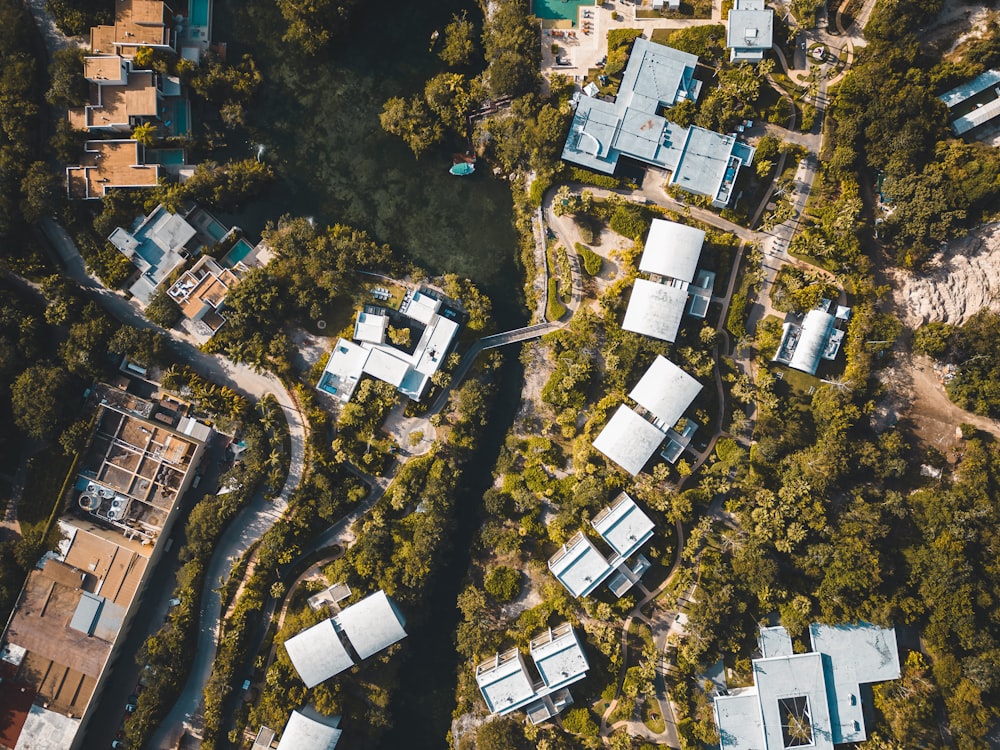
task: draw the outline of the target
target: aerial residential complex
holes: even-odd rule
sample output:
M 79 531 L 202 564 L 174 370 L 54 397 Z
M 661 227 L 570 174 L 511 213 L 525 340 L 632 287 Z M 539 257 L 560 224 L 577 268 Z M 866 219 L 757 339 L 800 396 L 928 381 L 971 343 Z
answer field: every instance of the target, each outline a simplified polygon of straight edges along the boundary
M 140 592 L 162 549 L 157 543 L 177 516 L 177 503 L 192 483 L 210 428 L 187 415 L 185 403 L 166 399 L 153 403 L 108 386 L 100 386 L 97 427 L 83 459 L 78 480 L 69 491 L 67 511 L 57 523 L 63 538 L 56 552 L 48 552 L 29 576 L 0 644 L 0 745 L 20 749 L 64 750 L 85 747 L 83 727 L 87 725 L 120 637 L 137 608 Z
M 176 54 L 179 48 L 182 57 L 197 62 L 208 48 L 211 28 L 211 0 L 190 0 L 188 19 L 178 15 L 162 0 L 108 0 L 115 5 L 115 24 L 92 27 L 89 53 L 84 62 L 84 74 L 90 85 L 90 101 L 86 106 L 69 109 L 69 122 L 76 129 L 93 133 L 129 134 L 139 124 L 152 124 L 164 136 L 188 136 L 191 130 L 190 106 L 180 78 L 152 71 L 135 69 L 134 58 L 142 47 Z M 134 139 L 115 141 L 88 141 L 80 165 L 67 166 L 67 194 L 72 199 L 100 199 L 108 190 L 120 188 L 154 187 L 165 173 L 185 175 L 194 169 L 185 163 L 184 149 L 169 149 L 176 152 L 167 159 L 150 153 Z M 176 162 L 170 170 L 162 169 L 157 161 Z
M 809 629 L 812 651 L 805 653 L 795 653 L 790 635 L 783 627 L 761 628 L 759 643 L 761 657 L 752 661 L 754 683 L 752 687 L 732 688 L 715 696 L 714 709 L 722 750 L 784 750 L 801 747 L 830 750 L 836 745 L 867 740 L 862 685 L 900 678 L 900 666 L 895 631 L 866 624 L 833 626 L 814 624 Z
M 720 207 L 728 206 L 740 168 L 752 162 L 755 149 L 732 135 L 723 135 L 693 125 L 685 128 L 669 121 L 669 109 L 684 100 L 696 101 L 702 84 L 694 76 L 698 57 L 640 38 L 636 38 L 615 102 L 586 96 L 580 98 L 562 155 L 563 160 L 603 173 L 613 174 L 622 156 L 671 171 L 669 185 L 711 198 L 713 205 Z M 659 114 L 666 107 L 666 116 Z
M 293 710 L 281 734 L 279 744 L 274 745 L 275 731 L 267 727 L 261 727 L 250 750 L 325 750 L 335 750 L 343 732 L 339 727 L 339 717 L 332 718 L 323 716 L 304 708 L 303 712 Z
M 765 52 L 771 48 L 773 41 L 773 9 L 765 8 L 764 0 L 735 0 L 733 7 L 729 10 L 727 29 L 727 46 L 730 50 L 730 61 L 756 63 L 763 59 Z
M 354 333 L 355 342 L 338 339 L 316 388 L 344 403 L 349 401 L 362 376 L 367 375 L 391 384 L 403 395 L 419 401 L 433 376 L 442 366 L 458 332 L 457 311 L 447 305 L 431 290 L 424 288 L 408 292 L 398 311 L 375 305 L 367 305 L 357 315 Z M 391 320 L 420 331 L 416 345 L 408 349 L 386 342 L 386 336 Z
M 538 724 L 556 715 L 572 703 L 572 697 L 567 688 L 585 677 L 590 666 L 576 633 L 567 622 L 532 638 L 528 650 L 535 669 L 530 673 L 521 651 L 515 647 L 480 664 L 476 670 L 476 681 L 490 712 L 501 716 L 523 708 L 531 724 Z
M 344 609 L 338 614 L 307 629 L 285 641 L 285 648 L 297 672 L 307 687 L 311 688 L 348 669 L 355 664 L 385 649 L 406 637 L 405 621 L 392 600 L 381 590 Z
M 591 522 L 592 527 L 614 553 L 607 558 L 582 531 L 574 535 L 548 562 L 549 570 L 575 598 L 588 596 L 607 580 L 609 588 L 619 599 L 632 588 L 651 565 L 641 553 L 630 563 L 628 559 L 652 538 L 654 524 L 626 493 L 622 493 L 613 503 L 602 510 Z
M 831 304 L 830 300 L 824 300 L 819 308 L 809 311 L 799 324 L 791 315 L 783 325 L 783 333 L 781 341 L 772 361 L 783 364 L 814 376 L 821 360 L 835 360 L 846 331 L 840 326 L 850 319 L 851 309 L 839 305 L 833 315 L 828 311 Z

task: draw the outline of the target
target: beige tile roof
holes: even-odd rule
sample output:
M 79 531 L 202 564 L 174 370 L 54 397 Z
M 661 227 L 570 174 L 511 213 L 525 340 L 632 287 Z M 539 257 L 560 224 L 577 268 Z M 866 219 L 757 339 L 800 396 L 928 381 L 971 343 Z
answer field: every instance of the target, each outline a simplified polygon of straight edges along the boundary
M 69 197 L 79 199 L 100 198 L 107 189 L 125 187 L 154 187 L 158 184 L 159 168 L 156 164 L 148 166 L 141 163 L 139 152 L 139 144 L 133 140 L 119 141 L 87 141 L 85 153 L 80 165 L 67 168 Z

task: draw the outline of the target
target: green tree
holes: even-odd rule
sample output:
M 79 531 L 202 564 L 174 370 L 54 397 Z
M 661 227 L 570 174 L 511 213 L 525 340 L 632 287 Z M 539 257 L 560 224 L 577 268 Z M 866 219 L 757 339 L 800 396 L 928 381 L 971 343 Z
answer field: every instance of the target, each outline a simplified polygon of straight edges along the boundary
M 48 364 L 38 364 L 30 367 L 18 376 L 11 386 L 11 406 L 16 426 L 32 438 L 46 439 L 55 435 L 63 425 L 68 409 L 66 398 L 67 394 L 68 378 L 65 370 L 60 367 Z
M 439 121 L 433 117 L 425 100 L 420 97 L 412 97 L 409 101 L 397 96 L 386 101 L 380 114 L 380 122 L 384 130 L 403 139 L 418 159 L 430 146 L 437 143 L 443 138 L 444 132 Z
M 53 214 L 58 204 L 61 191 L 61 186 L 45 162 L 37 161 L 30 165 L 21 183 L 21 189 L 23 196 L 21 207 L 22 214 L 25 220 L 30 223 L 36 223 L 45 217 Z
M 89 100 L 89 90 L 87 81 L 83 74 L 84 66 L 84 50 L 74 45 L 55 51 L 49 68 L 50 86 L 45 95 L 46 102 L 56 107 L 77 107 L 86 104 Z
M 151 321 L 164 328 L 170 329 L 180 320 L 182 313 L 180 308 L 164 288 L 159 288 L 153 294 L 145 310 L 146 317 Z
M 133 128 L 132 134 L 132 138 L 144 146 L 150 147 L 155 143 L 157 135 L 157 126 L 152 123 L 140 123 Z
M 461 67 L 469 64 L 475 52 L 475 25 L 467 18 L 467 14 L 464 10 L 461 15 L 455 14 L 450 22 L 445 28 L 443 45 L 437 55 L 450 67 Z
M 485 591 L 499 602 L 508 602 L 517 597 L 521 587 L 521 574 L 518 570 L 505 566 L 499 566 L 490 571 L 486 576 L 484 582 Z
M 476 734 L 476 750 L 519 750 L 526 747 L 526 741 L 522 725 L 508 717 L 493 719 L 480 727 Z

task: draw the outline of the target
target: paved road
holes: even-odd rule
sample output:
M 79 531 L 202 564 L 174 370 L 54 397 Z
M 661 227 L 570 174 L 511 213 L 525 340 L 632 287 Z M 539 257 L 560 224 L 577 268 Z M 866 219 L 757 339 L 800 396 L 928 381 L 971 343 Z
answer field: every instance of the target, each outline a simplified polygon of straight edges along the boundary
M 305 452 L 305 422 L 292 396 L 279 380 L 269 373 L 260 373 L 219 356 L 204 353 L 175 331 L 166 331 L 170 347 L 177 360 L 190 366 L 202 376 L 256 399 L 272 394 L 283 411 L 289 429 L 291 449 L 290 468 L 284 487 L 276 500 L 267 500 L 260 492 L 235 519 L 221 538 L 208 568 L 199 627 L 198 642 L 190 676 L 177 703 L 149 745 L 155 748 L 172 748 L 180 734 L 184 720 L 197 713 L 216 652 L 221 602 L 216 589 L 245 551 L 277 521 L 287 506 L 287 501 L 303 477 Z M 41 232 L 62 261 L 65 272 L 89 295 L 117 319 L 137 327 L 160 329 L 145 318 L 131 302 L 107 289 L 88 273 L 78 248 L 63 227 L 53 220 L 47 219 L 41 223 Z

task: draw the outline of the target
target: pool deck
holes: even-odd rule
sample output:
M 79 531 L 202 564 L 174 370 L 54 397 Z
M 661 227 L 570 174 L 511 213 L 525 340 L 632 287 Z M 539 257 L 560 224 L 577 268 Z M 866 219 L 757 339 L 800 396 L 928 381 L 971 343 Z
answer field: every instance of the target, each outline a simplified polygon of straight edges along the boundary
M 607 34 L 609 30 L 617 28 L 642 29 L 644 37 L 649 39 L 654 29 L 678 29 L 723 23 L 721 10 L 722 0 L 712 0 L 712 13 L 710 19 L 636 18 L 636 4 L 619 0 L 598 5 L 580 5 L 576 23 L 564 20 L 542 20 L 542 62 L 541 71 L 545 80 L 554 72 L 573 77 L 580 89 L 590 69 L 597 68 L 597 62 L 607 55 Z M 553 43 L 559 44 L 559 56 L 567 61 L 569 65 L 556 65 L 556 58 L 551 49 Z M 651 0 L 637 4 L 641 8 L 651 8 Z M 584 32 L 583 21 L 590 22 L 589 33 Z M 563 36 L 553 36 L 552 31 L 563 32 Z M 572 31 L 575 36 L 565 36 L 565 30 Z M 584 11 L 589 12 L 589 17 L 584 18 Z M 621 20 L 612 18 L 613 14 Z

